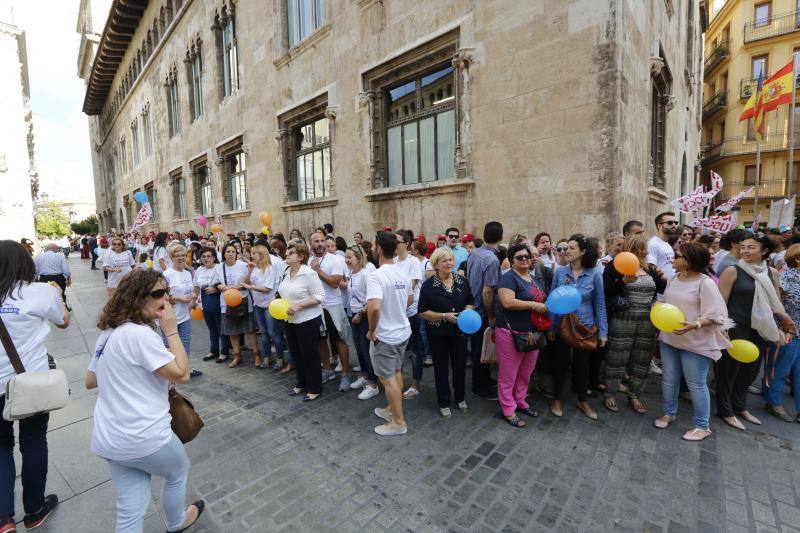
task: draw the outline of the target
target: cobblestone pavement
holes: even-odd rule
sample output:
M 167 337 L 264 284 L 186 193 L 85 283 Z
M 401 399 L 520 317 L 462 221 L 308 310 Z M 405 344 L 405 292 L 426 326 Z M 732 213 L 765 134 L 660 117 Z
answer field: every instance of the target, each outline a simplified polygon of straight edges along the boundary
M 714 436 L 698 444 L 683 442 L 679 436 L 690 426 L 690 405 L 682 401 L 679 422 L 663 432 L 651 427 L 660 405 L 659 385 L 652 378 L 643 397 L 651 412 L 643 417 L 624 406 L 618 414 L 607 413 L 594 399 L 601 420 L 590 422 L 568 400 L 562 420 L 544 414 L 522 430 L 510 427 L 499 416 L 498 404 L 470 396 L 468 415 L 455 410 L 451 419 L 440 419 L 435 403 L 431 368 L 425 371 L 422 395 L 406 403 L 409 434 L 401 437 L 377 437 L 372 428 L 381 421 L 371 413 L 383 397 L 359 402 L 355 392 L 341 393 L 329 382 L 321 399 L 309 404 L 287 396 L 293 378 L 253 368 L 251 354 L 238 369 L 199 360 L 209 346 L 204 324 L 193 323 L 192 354 L 195 365 L 206 373 L 181 389 L 196 405 L 207 426 L 187 448 L 192 464 L 188 497 L 205 499 L 208 507 L 196 532 L 271 531 L 703 531 L 800 531 L 800 425 L 777 422 L 763 411 L 760 398 L 750 396 L 753 411 L 765 420 L 761 428 L 739 433 L 713 419 Z M 113 529 L 114 495 L 107 465 L 88 451 L 95 393 L 84 391 L 81 381 L 96 337 L 95 318 L 106 297 L 101 272 L 88 270 L 88 262 L 70 257 L 75 283 L 68 293 L 73 307 L 73 324 L 66 330 L 53 330 L 47 345 L 73 383 L 70 406 L 51 415 L 49 490 L 58 493 L 63 503 L 43 531 L 109 531 Z M 160 481 L 154 481 L 153 500 L 144 531 L 164 531 L 158 499 Z M 534 406 L 545 412 L 543 398 L 534 395 Z

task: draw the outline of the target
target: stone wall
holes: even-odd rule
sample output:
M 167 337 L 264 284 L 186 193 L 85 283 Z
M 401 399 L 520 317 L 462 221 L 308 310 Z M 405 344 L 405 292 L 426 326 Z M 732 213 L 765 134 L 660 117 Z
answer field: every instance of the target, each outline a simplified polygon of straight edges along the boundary
M 556 236 L 579 230 L 599 237 L 631 216 L 650 219 L 662 206 L 648 197 L 650 58 L 653 34 L 659 35 L 673 73 L 676 104 L 668 119 L 667 192 L 650 191 L 654 197 L 676 196 L 679 186 L 680 159 L 686 150 L 691 184 L 697 143 L 696 96 L 687 93 L 684 74 L 687 11 L 666 16 L 666 5 L 686 2 L 611 0 L 496 0 L 491 2 L 398 0 L 326 1 L 326 24 L 292 51 L 286 44 L 282 2 L 236 2 L 240 88 L 233 96 L 221 100 L 211 24 L 222 2 L 185 1 L 166 37 L 149 61 L 107 133 L 92 129 L 92 141 L 100 147 L 100 182 L 111 172 L 114 197 L 98 198 L 98 210 L 117 217 L 124 198 L 153 180 L 159 189 L 160 217 L 153 229 L 196 229 L 192 183 L 188 188 L 189 217 L 174 221 L 168 174 L 178 168 L 189 177 L 189 162 L 205 155 L 211 167 L 215 213 L 223 213 L 221 167 L 214 165 L 217 146 L 241 134 L 248 159 L 249 210 L 225 216 L 225 230 L 256 229 L 259 211 L 272 211 L 276 229 L 300 228 L 303 232 L 330 221 L 342 236 L 383 226 L 408 227 L 431 237 L 452 225 L 479 235 L 486 220 L 502 220 L 509 234 L 548 230 Z M 455 180 L 372 190 L 371 109 L 363 91 L 367 73 L 449 33 L 457 34 L 459 145 Z M 324 93 L 332 123 L 333 195 L 322 202 L 296 202 L 286 199 L 278 117 Z M 156 152 L 125 176 L 117 176 L 103 163 L 148 100 L 154 119 Z M 186 71 L 182 61 L 191 40 L 199 36 L 203 43 L 205 116 L 190 123 Z M 165 80 L 171 66 L 178 67 L 182 132 L 170 140 Z M 162 4 L 152 1 L 132 42 L 138 43 Z

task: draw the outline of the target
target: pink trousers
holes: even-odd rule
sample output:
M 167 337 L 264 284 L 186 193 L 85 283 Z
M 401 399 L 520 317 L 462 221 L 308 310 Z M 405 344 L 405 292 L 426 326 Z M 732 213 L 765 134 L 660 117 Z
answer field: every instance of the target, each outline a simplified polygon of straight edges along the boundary
M 498 398 L 504 417 L 512 416 L 518 408 L 523 409 L 530 407 L 526 399 L 531 375 L 534 369 L 539 351 L 521 352 L 516 351 L 512 335 L 510 330 L 498 327 L 495 331 L 496 353 L 498 368 Z

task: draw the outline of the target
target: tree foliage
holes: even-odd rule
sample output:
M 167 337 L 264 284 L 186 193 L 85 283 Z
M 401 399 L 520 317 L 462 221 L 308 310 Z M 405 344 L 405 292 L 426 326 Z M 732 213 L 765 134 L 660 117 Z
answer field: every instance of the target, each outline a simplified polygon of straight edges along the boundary
M 97 217 L 94 215 L 92 215 L 79 222 L 72 223 L 70 227 L 75 234 L 82 235 L 86 235 L 92 233 L 99 233 L 99 227 Z
M 41 237 L 60 237 L 70 234 L 70 222 L 68 213 L 63 208 L 60 202 L 45 202 L 37 205 L 35 219 L 35 223 L 37 235 Z

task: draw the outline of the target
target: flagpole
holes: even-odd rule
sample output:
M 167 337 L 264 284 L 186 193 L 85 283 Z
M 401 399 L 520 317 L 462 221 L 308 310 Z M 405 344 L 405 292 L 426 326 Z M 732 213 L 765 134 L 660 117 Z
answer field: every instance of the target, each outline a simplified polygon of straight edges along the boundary
M 758 216 L 759 213 L 758 208 L 759 201 L 760 181 L 761 152 L 760 147 L 761 141 L 757 138 L 756 163 L 755 192 L 754 197 L 754 222 L 758 221 L 759 217 Z M 758 230 L 758 228 L 752 227 L 754 232 Z M 757 137 L 760 135 L 756 132 Z
M 793 195 L 794 187 L 793 158 L 795 139 L 795 127 L 794 122 L 795 116 L 796 94 L 796 62 L 793 66 L 792 77 L 792 95 L 791 106 L 789 112 L 789 122 L 790 136 L 788 156 L 788 174 L 787 197 L 790 201 Z

